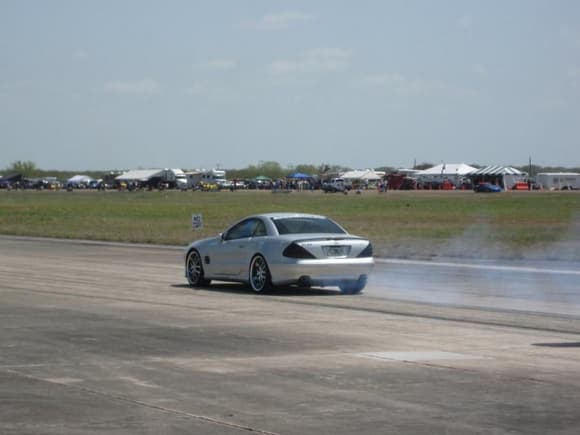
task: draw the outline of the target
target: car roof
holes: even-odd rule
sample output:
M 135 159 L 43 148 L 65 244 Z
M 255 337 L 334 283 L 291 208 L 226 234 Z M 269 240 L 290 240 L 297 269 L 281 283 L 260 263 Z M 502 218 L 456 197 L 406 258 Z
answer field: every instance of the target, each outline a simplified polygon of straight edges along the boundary
M 323 219 L 327 219 L 326 216 L 319 215 L 306 213 L 292 212 L 273 212 L 271 213 L 266 213 L 254 215 L 248 217 L 261 217 L 271 219 L 293 218 L 302 217 L 316 218 Z

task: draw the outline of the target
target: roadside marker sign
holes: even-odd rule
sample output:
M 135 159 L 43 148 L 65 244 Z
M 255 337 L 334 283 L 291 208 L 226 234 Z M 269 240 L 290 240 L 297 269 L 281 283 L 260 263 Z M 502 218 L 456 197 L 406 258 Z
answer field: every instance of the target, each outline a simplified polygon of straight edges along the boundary
M 200 214 L 192 214 L 192 229 L 195 230 L 199 230 L 203 228 L 203 216 Z

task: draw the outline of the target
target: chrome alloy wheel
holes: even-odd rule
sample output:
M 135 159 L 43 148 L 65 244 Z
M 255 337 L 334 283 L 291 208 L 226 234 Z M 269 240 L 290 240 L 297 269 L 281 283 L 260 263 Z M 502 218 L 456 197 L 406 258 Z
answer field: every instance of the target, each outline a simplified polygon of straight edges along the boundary
M 270 282 L 271 278 L 267 263 L 263 256 L 257 254 L 252 260 L 250 265 L 249 274 L 249 282 L 252 289 L 257 292 L 268 289 L 270 286 Z
M 202 261 L 198 251 L 193 250 L 188 253 L 186 264 L 187 278 L 188 282 L 191 286 L 195 286 L 204 285 L 205 281 L 203 278 L 204 274 L 203 270 Z

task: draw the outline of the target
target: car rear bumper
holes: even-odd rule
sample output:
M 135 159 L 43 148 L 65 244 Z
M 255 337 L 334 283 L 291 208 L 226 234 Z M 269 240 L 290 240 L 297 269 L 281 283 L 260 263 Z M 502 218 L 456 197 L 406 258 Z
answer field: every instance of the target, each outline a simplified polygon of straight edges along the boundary
M 374 262 L 373 258 L 367 258 L 343 259 L 307 260 L 298 260 L 294 263 L 278 264 L 273 264 L 269 265 L 272 278 L 272 283 L 275 285 L 293 284 L 308 285 L 337 285 L 342 282 L 358 280 L 362 278 L 366 278 L 373 268 Z

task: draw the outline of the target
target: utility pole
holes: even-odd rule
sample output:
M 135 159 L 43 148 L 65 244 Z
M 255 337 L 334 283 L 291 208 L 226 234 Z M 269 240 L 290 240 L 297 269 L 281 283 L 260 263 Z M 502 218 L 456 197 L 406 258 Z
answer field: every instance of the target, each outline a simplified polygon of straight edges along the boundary
M 531 178 L 532 176 L 532 163 L 531 154 L 529 157 L 529 162 L 528 179 L 528 190 L 531 190 L 532 186 Z

